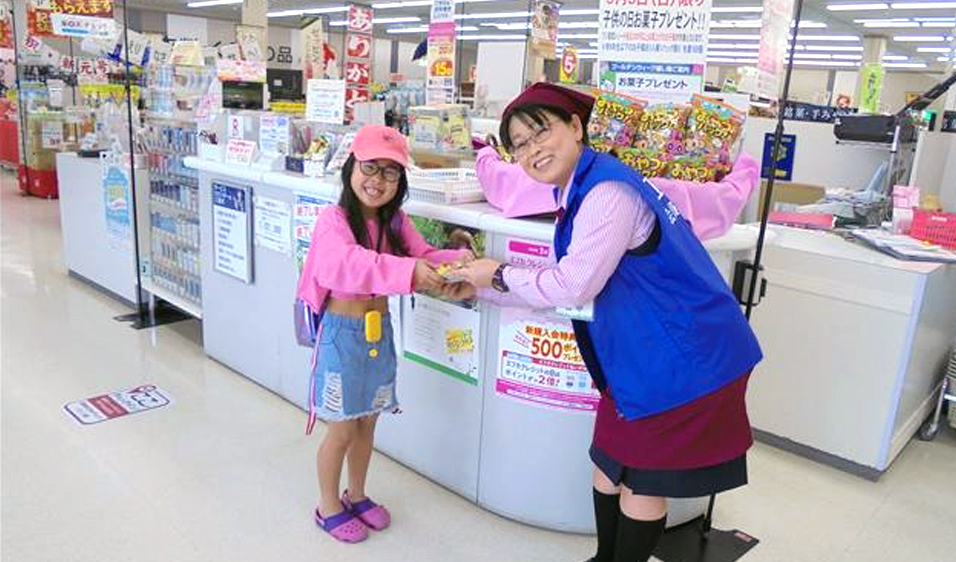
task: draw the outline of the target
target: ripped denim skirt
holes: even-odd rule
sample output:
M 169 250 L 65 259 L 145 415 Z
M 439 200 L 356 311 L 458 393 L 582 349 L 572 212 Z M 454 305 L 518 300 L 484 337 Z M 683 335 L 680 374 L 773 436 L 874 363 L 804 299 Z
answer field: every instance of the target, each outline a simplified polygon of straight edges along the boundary
M 317 418 L 327 422 L 340 422 L 373 415 L 396 409 L 398 405 L 395 386 L 397 363 L 392 326 L 388 315 L 382 317 L 382 337 L 377 343 L 366 342 L 365 319 L 342 316 L 326 312 L 321 320 L 311 383 L 312 410 Z

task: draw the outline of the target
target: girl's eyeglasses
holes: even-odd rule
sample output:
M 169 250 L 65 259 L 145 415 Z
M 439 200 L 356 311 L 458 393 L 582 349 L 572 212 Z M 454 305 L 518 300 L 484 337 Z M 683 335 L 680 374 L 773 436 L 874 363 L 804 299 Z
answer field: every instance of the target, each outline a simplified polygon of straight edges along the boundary
M 384 180 L 393 183 L 400 180 L 402 171 L 400 168 L 392 166 L 380 166 L 377 162 L 371 161 L 366 161 L 364 162 L 360 162 L 359 168 L 364 175 L 370 177 L 380 174 Z

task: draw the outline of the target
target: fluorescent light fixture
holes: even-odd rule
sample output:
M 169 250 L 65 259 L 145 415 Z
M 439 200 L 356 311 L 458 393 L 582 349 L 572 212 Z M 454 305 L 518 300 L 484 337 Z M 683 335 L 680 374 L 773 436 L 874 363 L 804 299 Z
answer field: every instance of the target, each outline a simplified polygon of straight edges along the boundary
M 836 46 L 814 45 L 808 45 L 805 50 L 814 51 L 831 51 L 838 52 L 836 51 L 849 52 L 863 52 L 865 47 L 859 46 Z
M 270 18 L 283 17 L 292 17 L 304 15 L 312 15 L 338 13 L 349 12 L 349 6 L 339 6 L 337 7 L 327 7 L 300 9 L 287 10 L 275 12 L 269 12 L 266 16 Z
M 902 62 L 894 63 L 884 63 L 882 67 L 893 69 L 893 68 L 902 69 L 915 69 L 926 68 L 928 67 L 927 63 L 923 62 Z
M 713 63 L 743 64 L 756 64 L 758 59 L 742 58 L 713 57 L 712 57 L 707 57 L 706 61 Z
M 714 7 L 710 9 L 712 13 L 763 13 L 763 6 L 728 6 L 726 7 Z
M 800 30 L 805 28 L 810 29 L 820 29 L 827 28 L 827 24 L 822 22 L 810 21 L 801 21 L 800 26 Z M 791 23 L 791 29 L 793 26 Z
M 380 18 L 374 18 L 372 21 L 373 24 L 409 23 L 420 22 L 422 18 L 413 16 L 408 16 L 406 17 Z M 340 20 L 338 21 L 333 21 L 329 23 L 329 27 L 343 27 L 348 24 L 348 20 Z
M 721 34 L 708 34 L 708 40 L 750 40 L 759 41 L 760 38 L 759 35 L 749 34 Z
M 956 28 L 956 22 L 952 21 L 948 22 L 938 21 L 940 22 L 923 22 L 922 25 L 925 28 Z
M 193 8 L 197 8 L 228 5 L 242 4 L 244 0 L 202 0 L 204 1 L 189 2 L 186 7 Z
M 951 62 L 956 61 L 956 58 L 940 57 L 938 57 L 937 60 L 939 62 Z
M 706 52 L 707 57 L 736 57 L 744 53 L 739 53 L 732 51 L 728 51 L 712 50 L 714 51 L 708 49 L 707 54 Z
M 923 53 L 951 53 L 954 49 L 951 47 L 919 47 L 916 51 Z
M 860 40 L 859 36 L 841 35 L 806 35 L 798 34 L 797 41 L 822 41 L 845 42 L 859 42 Z
M 882 58 L 883 61 L 896 62 L 909 60 L 907 56 L 897 55 L 884 55 Z
M 800 59 L 823 60 L 829 60 L 833 57 L 829 54 L 821 53 L 796 53 L 794 56 L 795 59 Z
M 794 65 L 807 66 L 836 67 L 856 67 L 860 66 L 860 63 L 847 61 L 837 61 L 829 60 L 831 61 L 808 60 L 795 60 Z
M 856 54 L 833 54 L 831 58 L 837 60 L 855 60 L 857 61 L 862 60 L 863 56 Z
M 741 50 L 759 50 L 759 44 L 752 44 L 730 43 L 708 43 L 708 48 L 720 49 Z
M 405 27 L 393 28 L 386 30 L 386 33 L 391 34 L 403 34 L 424 33 L 428 32 L 428 26 L 416 26 L 414 27 Z M 456 26 L 456 32 L 461 32 L 465 31 L 470 32 L 475 32 L 479 31 L 479 28 L 474 26 Z
M 526 18 L 530 17 L 531 13 L 526 11 L 524 12 L 495 12 L 487 13 L 465 14 L 457 14 L 453 17 L 457 20 L 486 19 L 507 19 Z
M 915 20 L 922 22 L 945 22 L 956 23 L 956 17 L 916 17 Z
M 928 9 L 932 10 L 939 9 L 956 9 L 956 1 L 937 1 L 931 2 L 910 2 L 892 3 L 891 6 L 893 9 L 904 10 L 911 10 Z
M 409 1 L 403 1 L 379 3 L 372 4 L 373 9 L 388 9 L 414 7 L 419 7 L 430 6 L 433 4 L 432 0 L 411 0 Z M 492 2 L 497 0 L 455 0 L 454 4 L 479 3 Z
M 854 19 L 854 23 L 860 24 L 875 23 L 879 23 L 906 22 L 911 20 L 904 17 L 902 18 L 892 18 L 870 19 Z
M 864 24 L 864 28 L 919 28 L 921 23 L 915 22 L 885 22 L 883 23 L 868 23 Z
M 590 42 L 589 45 L 590 47 L 597 48 L 599 47 L 599 43 L 597 42 Z
M 526 35 L 520 34 L 479 34 L 475 35 L 462 35 L 458 37 L 459 40 L 464 41 L 481 41 L 485 40 L 494 41 L 508 41 L 506 40 L 521 41 L 527 39 Z
M 921 36 L 918 35 L 914 36 L 896 36 L 892 39 L 897 42 L 942 42 L 946 41 L 946 38 L 942 36 Z
M 884 10 L 889 9 L 889 5 L 886 3 L 851 3 L 849 4 L 828 4 L 826 8 L 830 11 L 861 11 Z

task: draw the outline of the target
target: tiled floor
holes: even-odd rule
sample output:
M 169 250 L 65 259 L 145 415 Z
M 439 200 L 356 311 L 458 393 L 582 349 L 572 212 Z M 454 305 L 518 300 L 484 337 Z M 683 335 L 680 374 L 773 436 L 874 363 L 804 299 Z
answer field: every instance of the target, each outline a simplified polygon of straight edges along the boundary
M 370 491 L 393 509 L 395 526 L 360 546 L 339 546 L 315 528 L 309 516 L 315 497 L 314 454 L 317 438 L 302 435 L 303 414 L 297 408 L 203 356 L 197 324 L 190 322 L 138 333 L 111 318 L 128 310 L 110 298 L 66 275 L 62 262 L 57 202 L 20 197 L 9 173 L 2 174 L 2 342 L 2 419 L 2 557 L 3 562 L 216 561 L 323 561 L 428 562 L 437 561 L 578 562 L 591 553 L 592 538 L 538 530 L 494 516 L 382 456 L 374 458 Z M 946 428 L 934 443 L 912 442 L 882 480 L 875 484 L 759 444 L 751 454 L 751 486 L 720 497 L 716 517 L 718 527 L 738 527 L 762 540 L 744 562 L 951 562 L 956 560 L 956 431 Z M 61 409 L 65 402 L 131 386 L 152 382 L 171 392 L 176 403 L 163 409 L 87 428 L 74 423 Z

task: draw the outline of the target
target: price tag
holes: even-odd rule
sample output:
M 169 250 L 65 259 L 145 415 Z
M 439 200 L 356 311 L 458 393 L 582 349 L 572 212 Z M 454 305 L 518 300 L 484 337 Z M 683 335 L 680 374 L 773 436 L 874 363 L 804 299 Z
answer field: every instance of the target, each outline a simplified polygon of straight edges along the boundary
M 227 145 L 225 159 L 226 163 L 235 164 L 245 166 L 251 165 L 256 149 L 256 142 L 237 139 L 230 139 Z

